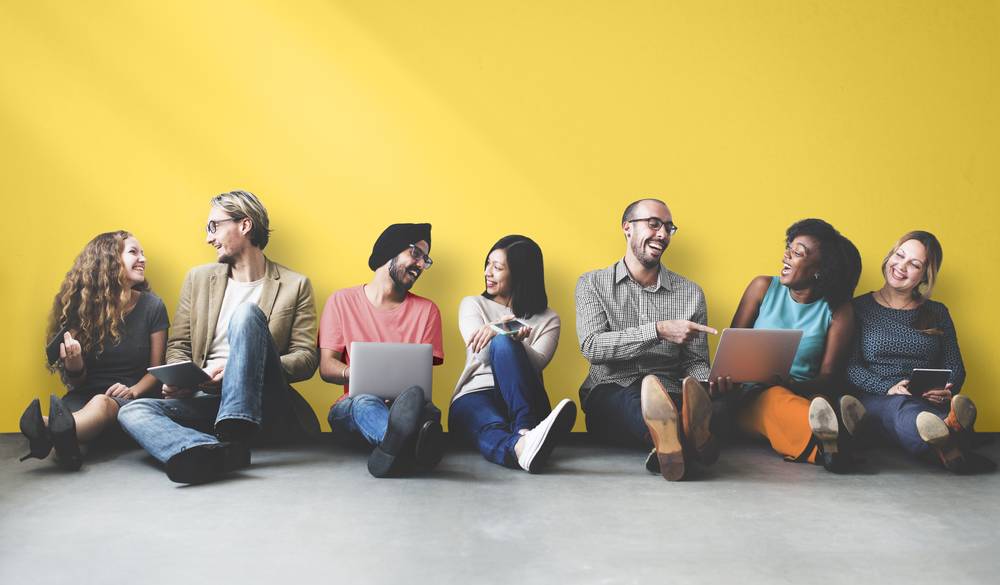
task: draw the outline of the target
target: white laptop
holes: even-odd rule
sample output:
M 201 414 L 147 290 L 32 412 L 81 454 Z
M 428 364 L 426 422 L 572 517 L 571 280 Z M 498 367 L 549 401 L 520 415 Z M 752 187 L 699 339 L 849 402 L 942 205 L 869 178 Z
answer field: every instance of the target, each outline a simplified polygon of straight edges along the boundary
M 730 376 L 734 383 L 771 382 L 777 374 L 787 379 L 803 333 L 802 330 L 778 329 L 727 328 L 723 330 L 709 378 L 715 380 L 720 377 Z
M 349 396 L 368 394 L 390 400 L 394 399 L 407 389 L 415 385 L 421 388 L 427 401 L 431 401 L 433 356 L 431 344 L 365 342 L 352 342 L 349 349 L 350 367 Z

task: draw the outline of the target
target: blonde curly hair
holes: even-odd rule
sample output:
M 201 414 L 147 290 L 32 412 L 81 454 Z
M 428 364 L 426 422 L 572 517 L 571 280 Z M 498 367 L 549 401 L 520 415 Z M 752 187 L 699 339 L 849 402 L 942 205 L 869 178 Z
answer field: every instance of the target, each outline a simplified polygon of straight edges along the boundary
M 45 339 L 49 340 L 65 326 L 73 331 L 84 355 L 100 354 L 106 341 L 120 342 L 125 314 L 128 308 L 131 294 L 125 266 L 122 260 L 125 242 L 132 234 L 125 229 L 96 235 L 82 250 L 67 273 L 54 300 Z M 146 281 L 131 288 L 141 291 L 149 289 L 149 285 Z M 63 367 L 58 363 L 49 365 L 50 370 L 54 371 Z

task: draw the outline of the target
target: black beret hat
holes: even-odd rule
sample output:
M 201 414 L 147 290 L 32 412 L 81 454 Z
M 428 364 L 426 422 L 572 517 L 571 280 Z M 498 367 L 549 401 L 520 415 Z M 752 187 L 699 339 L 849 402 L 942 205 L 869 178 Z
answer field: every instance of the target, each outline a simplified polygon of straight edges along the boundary
M 374 271 L 407 248 L 410 244 L 414 244 L 422 240 L 427 242 L 429 247 L 431 243 L 431 223 L 400 223 L 388 226 L 377 239 L 368 262 L 370 269 Z

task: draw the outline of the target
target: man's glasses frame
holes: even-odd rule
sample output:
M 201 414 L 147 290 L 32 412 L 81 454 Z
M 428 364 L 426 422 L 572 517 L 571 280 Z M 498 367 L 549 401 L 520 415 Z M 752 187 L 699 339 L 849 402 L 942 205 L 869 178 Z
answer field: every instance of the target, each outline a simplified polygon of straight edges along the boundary
M 658 231 L 661 227 L 665 227 L 668 235 L 674 235 L 679 227 L 670 221 L 665 222 L 659 218 L 653 217 L 648 217 L 646 218 L 640 218 L 628 220 L 628 223 L 632 223 L 644 221 L 647 223 L 648 227 L 654 231 Z

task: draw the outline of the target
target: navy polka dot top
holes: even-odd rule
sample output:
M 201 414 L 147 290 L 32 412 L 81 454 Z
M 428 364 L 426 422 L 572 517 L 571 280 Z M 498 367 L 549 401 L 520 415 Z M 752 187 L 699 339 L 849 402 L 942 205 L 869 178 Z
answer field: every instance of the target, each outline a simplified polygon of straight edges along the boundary
M 913 327 L 919 309 L 898 310 L 885 307 L 877 302 L 871 292 L 853 299 L 853 303 L 857 324 L 855 350 L 847 370 L 849 381 L 861 391 L 874 394 L 884 394 L 901 380 L 909 378 L 913 368 L 951 369 L 952 392 L 958 394 L 965 380 L 965 371 L 953 322 L 944 304 L 931 300 L 925 301 L 934 316 L 929 327 L 941 330 L 941 334 L 922 333 Z

